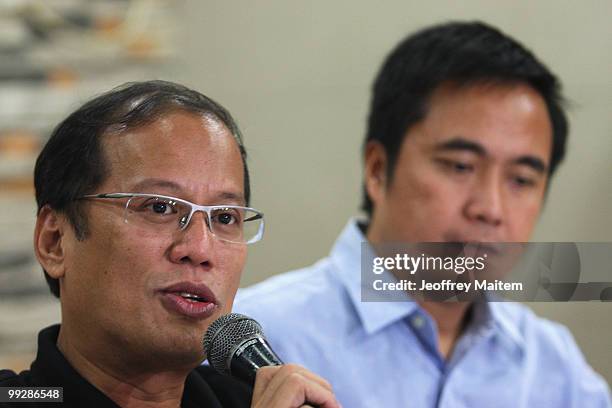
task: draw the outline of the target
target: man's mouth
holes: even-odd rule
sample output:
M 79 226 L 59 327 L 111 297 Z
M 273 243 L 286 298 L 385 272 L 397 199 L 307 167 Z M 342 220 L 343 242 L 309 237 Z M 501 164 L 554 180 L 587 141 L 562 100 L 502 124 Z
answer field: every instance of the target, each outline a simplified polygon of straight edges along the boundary
M 160 291 L 163 304 L 170 312 L 193 318 L 199 319 L 208 318 L 218 309 L 219 305 L 217 300 L 212 291 L 204 283 L 186 282 L 180 282 L 164 288 Z
M 498 239 L 488 236 L 488 237 L 473 235 L 467 235 L 451 233 L 444 237 L 445 245 L 446 247 L 454 249 L 459 254 L 463 252 L 478 253 L 486 252 L 492 255 L 496 255 L 502 252 L 504 248 L 504 243 Z
M 503 248 L 503 244 L 498 243 L 484 242 L 476 242 L 473 241 L 469 242 L 464 242 L 464 252 L 469 252 L 470 251 L 480 253 L 486 253 L 496 255 L 501 252 Z
M 201 297 L 195 294 L 186 292 L 181 292 L 179 293 L 175 293 L 177 294 L 188 301 L 195 302 L 206 302 L 207 300 L 203 297 Z

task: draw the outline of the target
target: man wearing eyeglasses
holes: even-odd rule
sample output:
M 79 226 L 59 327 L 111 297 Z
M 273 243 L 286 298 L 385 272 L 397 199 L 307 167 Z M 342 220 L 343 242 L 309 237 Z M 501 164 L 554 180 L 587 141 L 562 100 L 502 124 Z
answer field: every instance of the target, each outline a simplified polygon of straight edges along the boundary
M 248 206 L 250 195 L 246 155 L 238 128 L 228 111 L 204 95 L 179 85 L 161 81 L 128 84 L 96 98 L 75 111 L 56 128 L 36 162 L 35 181 L 38 214 L 34 239 L 35 251 L 52 292 L 61 300 L 62 323 L 40 331 L 37 357 L 30 370 L 17 374 L 11 371 L 0 371 L 0 387 L 63 387 L 64 405 L 76 407 L 246 407 L 301 407 L 306 401 L 330 408 L 338 406 L 326 381 L 295 365 L 259 369 L 254 388 L 214 373 L 209 366 L 199 366 L 203 359 L 202 338 L 207 328 L 218 316 L 230 312 L 247 254 L 247 245 L 262 239 L 264 214 Z
M 274 348 L 288 361 L 298 362 L 329 379 L 341 403 L 352 408 L 389 407 L 515 408 L 520 407 L 612 407 L 607 385 L 587 364 L 567 328 L 537 317 L 526 307 L 508 302 L 426 302 L 404 293 L 404 302 L 367 302 L 362 299 L 361 269 L 377 246 L 386 243 L 419 243 L 528 242 L 543 204 L 550 179 L 565 152 L 567 127 L 558 80 L 528 49 L 493 27 L 477 22 L 454 22 L 425 28 L 403 40 L 387 57 L 374 83 L 364 150 L 364 220 L 350 220 L 328 256 L 311 267 L 274 277 L 240 293 L 235 309 L 253 316 L 263 325 Z

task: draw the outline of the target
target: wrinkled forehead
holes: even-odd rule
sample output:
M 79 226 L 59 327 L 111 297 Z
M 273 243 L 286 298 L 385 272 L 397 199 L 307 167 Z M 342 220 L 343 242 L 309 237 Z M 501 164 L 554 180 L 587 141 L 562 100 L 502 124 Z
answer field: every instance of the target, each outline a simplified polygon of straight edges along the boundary
M 222 122 L 212 115 L 206 115 L 181 112 L 174 112 L 163 116 L 148 124 L 117 133 L 105 135 L 103 139 L 103 149 L 108 169 L 107 173 L 111 182 L 123 188 L 128 188 L 130 184 L 146 178 L 167 179 L 188 189 L 197 189 L 204 185 L 212 185 L 212 188 L 219 188 L 243 190 L 243 173 L 242 160 L 238 144 L 233 135 Z
M 128 127 L 124 125 L 120 128 L 111 126 L 101 135 L 101 145 L 108 158 L 123 153 L 127 153 L 134 149 L 145 150 L 152 154 L 167 149 L 186 147 L 190 147 L 196 150 L 204 150 L 215 147 L 236 145 L 235 137 L 222 121 L 213 114 L 187 111 L 176 109 L 160 115 L 147 122 Z

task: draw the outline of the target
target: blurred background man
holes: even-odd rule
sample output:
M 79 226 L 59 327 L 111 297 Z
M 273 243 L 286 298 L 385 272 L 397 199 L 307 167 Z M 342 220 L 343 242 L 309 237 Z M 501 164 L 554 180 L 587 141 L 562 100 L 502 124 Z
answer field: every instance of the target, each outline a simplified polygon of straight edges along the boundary
M 337 240 L 329 256 L 309 268 L 277 276 L 242 291 L 236 309 L 261 321 L 278 352 L 285 358 L 305 365 L 331 380 L 343 405 L 354 407 L 389 406 L 552 407 L 611 406 L 607 384 L 588 365 L 566 328 L 539 318 L 523 305 L 500 302 L 455 302 L 443 303 L 407 300 L 399 303 L 363 302 L 361 288 L 362 241 L 374 244 L 405 242 L 528 242 L 543 205 L 550 178 L 564 157 L 568 127 L 557 78 L 523 46 L 491 26 L 480 23 L 451 23 L 422 30 L 402 41 L 387 58 L 374 82 L 364 153 L 364 209 L 368 216 L 365 221 L 351 220 Z

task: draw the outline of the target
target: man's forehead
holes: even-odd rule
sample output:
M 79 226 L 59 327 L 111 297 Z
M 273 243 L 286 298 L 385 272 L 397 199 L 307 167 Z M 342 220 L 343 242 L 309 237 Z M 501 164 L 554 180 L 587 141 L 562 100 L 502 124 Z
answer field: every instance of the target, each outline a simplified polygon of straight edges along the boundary
M 495 85 L 485 84 L 460 87 L 446 87 L 436 90 L 430 100 L 425 118 L 408 131 L 407 139 L 414 138 L 414 142 L 430 151 L 463 151 L 484 154 L 522 155 L 531 154 L 538 154 L 548 164 L 552 139 L 552 128 L 547 109 L 542 97 L 529 86 L 520 84 L 510 85 Z
M 230 203 L 244 203 L 245 201 L 243 190 L 237 186 L 233 187 L 231 184 L 219 185 L 219 189 L 209 183 L 205 187 L 201 184 L 186 183 L 181 180 L 173 180 L 161 178 L 143 178 L 131 180 L 130 189 L 134 192 L 163 192 L 181 198 L 192 195 L 191 192 L 204 188 L 219 202 Z
M 104 152 L 111 156 L 115 154 L 117 159 L 128 159 L 127 155 L 141 155 L 145 153 L 152 156 L 193 152 L 211 152 L 216 149 L 229 150 L 234 149 L 239 152 L 238 144 L 230 130 L 218 119 L 212 115 L 203 114 L 180 111 L 174 111 L 166 114 L 150 122 L 134 128 L 102 135 L 101 142 Z
M 162 188 L 166 192 L 191 190 L 205 185 L 215 190 L 243 196 L 243 187 L 242 160 L 238 144 L 229 130 L 216 118 L 181 112 L 165 116 L 147 125 L 118 134 L 106 135 L 103 145 L 104 153 L 108 162 L 109 178 L 123 178 L 121 185 L 136 187 Z
M 227 136 L 234 138 L 231 132 L 224 123 L 218 117 L 211 113 L 201 112 L 195 112 L 174 108 L 149 119 L 131 126 L 126 125 L 116 128 L 111 126 L 104 131 L 101 137 L 103 143 L 113 143 L 120 142 L 128 135 L 144 133 L 161 135 L 176 139 L 177 142 L 188 135 L 196 133 L 201 137 L 206 136 L 210 137 Z

